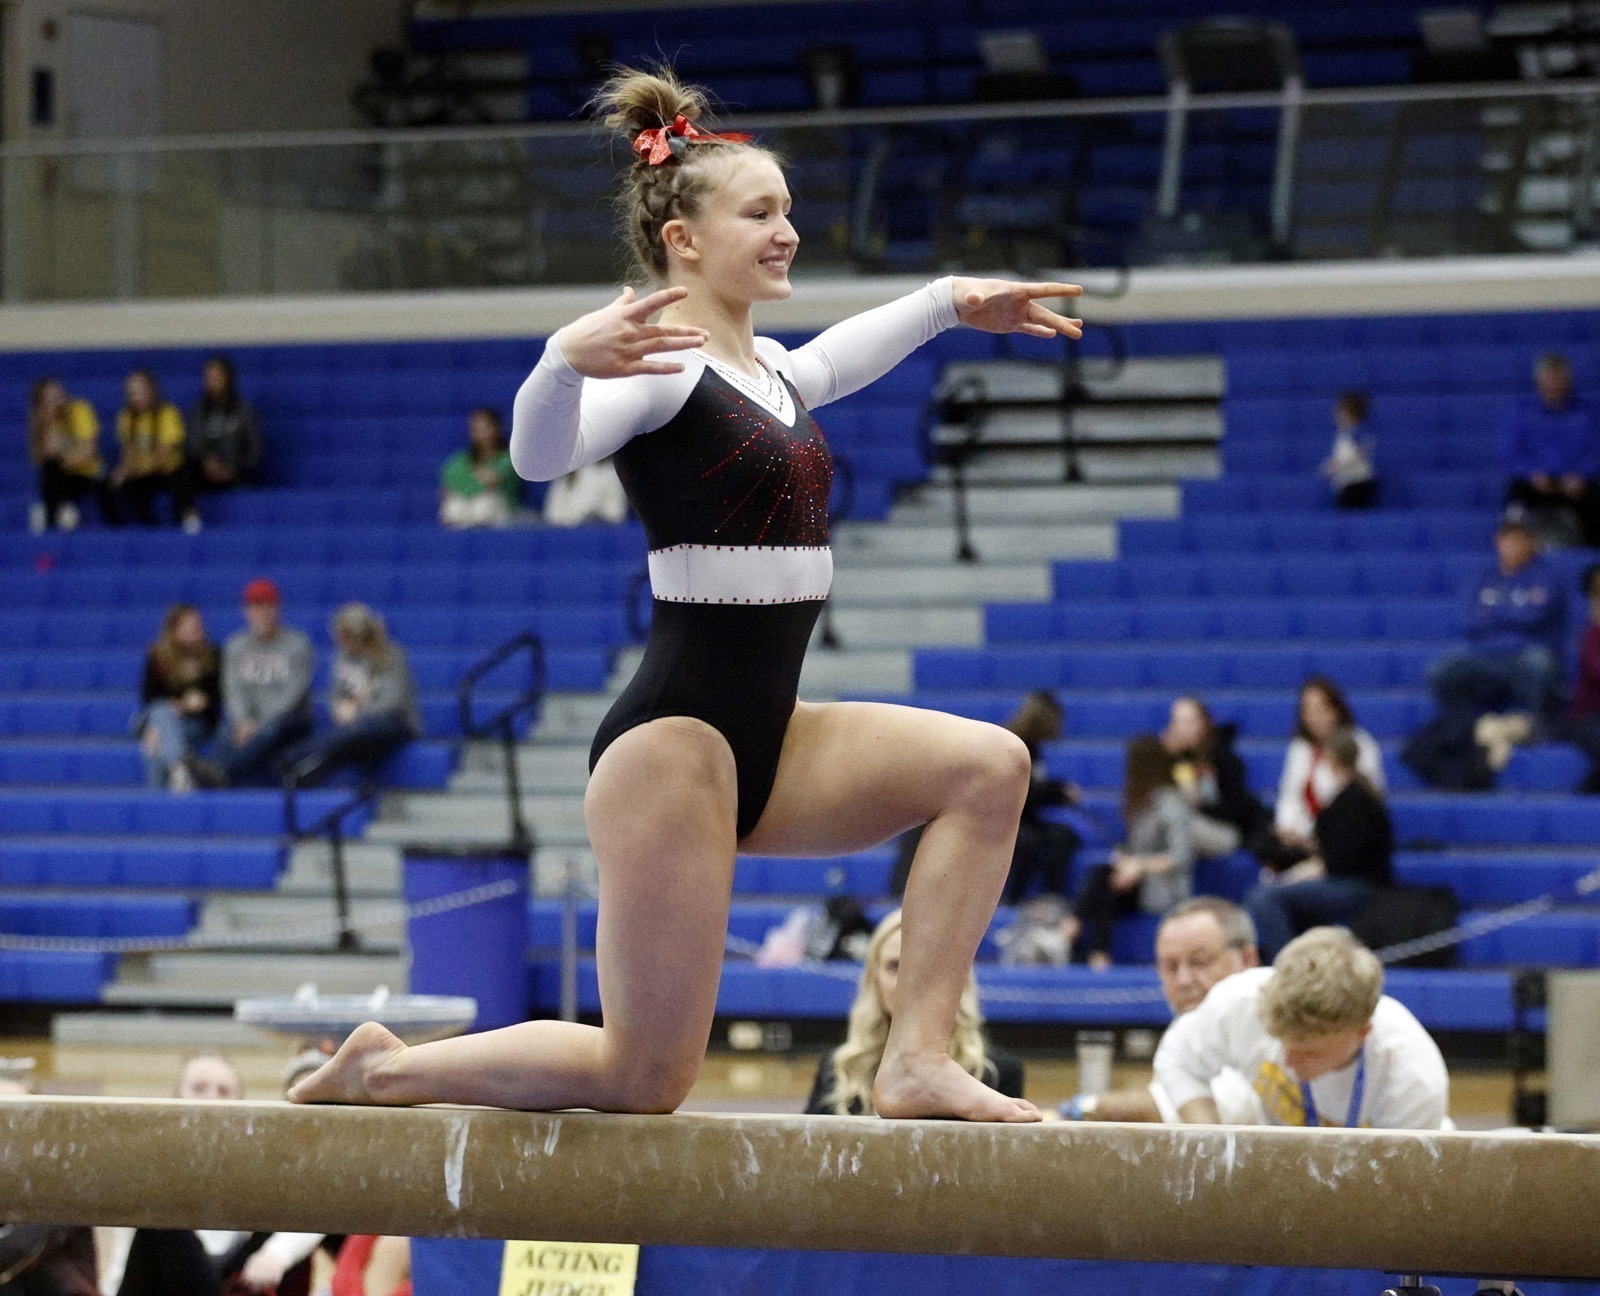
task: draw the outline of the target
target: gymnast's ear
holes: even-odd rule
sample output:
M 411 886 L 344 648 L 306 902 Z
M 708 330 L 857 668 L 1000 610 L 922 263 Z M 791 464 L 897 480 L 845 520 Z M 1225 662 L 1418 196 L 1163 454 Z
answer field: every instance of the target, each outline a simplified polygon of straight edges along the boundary
M 665 222 L 661 228 L 661 240 L 670 256 L 692 264 L 700 260 L 700 251 L 688 222 L 679 217 Z

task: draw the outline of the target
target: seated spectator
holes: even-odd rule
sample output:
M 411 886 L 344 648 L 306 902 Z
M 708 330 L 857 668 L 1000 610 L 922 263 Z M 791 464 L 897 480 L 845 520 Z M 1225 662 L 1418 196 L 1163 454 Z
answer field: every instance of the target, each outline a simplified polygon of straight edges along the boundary
M 505 526 L 521 504 L 521 480 L 512 465 L 499 415 L 490 408 L 475 409 L 468 419 L 469 444 L 449 458 L 442 469 L 440 488 L 440 522 L 454 528 Z
M 1203 702 L 1187 695 L 1174 700 L 1160 741 L 1172 761 L 1173 782 L 1191 809 L 1191 831 L 1197 856 L 1211 858 L 1233 853 L 1261 826 L 1266 810 L 1249 790 L 1245 768 L 1234 748 L 1236 729 L 1234 725 L 1217 726 Z
M 1255 929 L 1245 910 L 1221 898 L 1200 896 L 1179 903 L 1163 918 L 1155 940 L 1156 966 L 1165 1000 L 1176 1019 L 1200 1006 L 1213 986 L 1231 974 L 1260 965 Z M 1078 1095 L 1061 1106 L 1060 1113 L 1065 1119 L 1178 1124 L 1179 1116 L 1159 1082 L 1154 1081 L 1145 1088 Z M 1229 1067 L 1212 1080 L 1211 1091 L 1224 1124 L 1260 1123 L 1260 1106 L 1248 1082 Z
M 1600 793 L 1600 564 L 1590 564 L 1582 574 L 1582 588 L 1588 602 L 1588 621 L 1583 630 L 1578 653 L 1578 665 L 1568 715 L 1558 734 L 1579 748 L 1590 760 L 1590 769 L 1577 791 L 1592 794 Z
M 1564 356 L 1552 352 L 1538 359 L 1534 372 L 1536 393 L 1519 398 L 1508 412 L 1501 430 L 1501 461 L 1507 481 L 1505 500 L 1534 511 L 1531 520 L 1538 523 L 1540 513 L 1563 516 L 1567 527 L 1587 546 L 1600 546 L 1600 427 L 1589 404 L 1574 394 L 1571 367 Z
M 1320 927 L 1304 934 L 1284 948 L 1271 967 L 1242 971 L 1219 982 L 1196 1009 L 1176 1021 L 1164 1036 L 1155 1058 L 1155 1076 L 1186 1123 L 1219 1123 L 1220 1115 L 1210 1085 L 1225 1068 L 1234 1068 L 1252 1083 L 1268 1125 L 1431 1130 L 1448 1128 L 1448 1072 L 1434 1039 L 1402 1004 L 1383 994 L 1383 968 L 1376 957 L 1343 928 Z
M 193 787 L 190 763 L 198 749 L 212 738 L 221 712 L 220 654 L 209 637 L 198 609 L 188 604 L 176 604 L 167 611 L 158 639 L 147 654 L 141 691 L 142 708 L 135 726 L 145 764 L 147 786 L 185 792 Z
M 1334 405 L 1335 435 L 1329 455 L 1319 467 L 1320 474 L 1328 479 L 1337 506 L 1342 509 L 1368 509 L 1377 502 L 1378 484 L 1374 461 L 1375 439 L 1365 432 L 1370 406 L 1368 393 L 1351 390 L 1342 394 Z
M 1123 810 L 1126 834 L 1124 847 L 1113 852 L 1111 863 L 1088 870 L 1077 904 L 1077 917 L 1084 927 L 1078 942 L 1078 954 L 1096 971 L 1110 967 L 1114 921 L 1139 912 L 1159 916 L 1190 895 L 1195 857 L 1190 808 L 1173 782 L 1171 758 L 1158 738 L 1146 735 L 1134 738 L 1127 747 Z
M 1064 714 L 1058 701 L 1050 692 L 1039 691 L 1028 695 L 1006 726 L 1026 743 L 1032 762 L 1032 778 L 1022 812 L 1011 868 L 1004 891 L 1003 903 L 1016 904 L 1028 895 L 1036 878 L 1040 880 L 1045 894 L 1067 895 L 1070 867 L 1082 840 L 1070 826 L 1042 817 L 1041 809 L 1076 804 L 1080 794 L 1076 788 L 1050 777 L 1041 755 L 1042 746 L 1061 737 Z
M 619 524 L 626 520 L 628 508 L 626 495 L 610 458 L 582 466 L 552 483 L 545 500 L 544 521 L 552 526 L 575 526 L 592 521 Z
M 814 1115 L 874 1115 L 873 1084 L 884 1052 L 895 1008 L 901 945 L 902 912 L 897 909 L 885 916 L 875 930 L 866 955 L 857 994 L 849 1014 L 846 1042 L 821 1058 L 805 1112 Z M 1009 1097 L 1022 1098 L 1024 1078 L 1021 1060 L 986 1045 L 975 976 L 969 972 L 960 1001 L 950 1046 L 951 1056 L 970 1074 Z
M 100 1253 L 99 1296 L 215 1296 L 240 1291 L 275 1293 L 279 1296 L 304 1296 L 311 1288 L 310 1258 L 324 1238 L 317 1233 L 250 1233 L 222 1230 L 168 1230 L 105 1228 L 97 1230 L 97 1248 Z M 233 1101 L 243 1096 L 238 1070 L 227 1059 L 215 1054 L 196 1054 L 184 1062 L 175 1096 L 193 1101 Z
M 36 535 L 54 527 L 64 531 L 76 530 L 82 519 L 81 500 L 93 494 L 103 517 L 110 521 L 99 441 L 99 421 L 89 402 L 69 396 L 59 379 L 51 377 L 35 381 L 31 394 L 29 416 L 29 445 L 31 461 L 37 470 L 39 498 L 30 508 L 30 530 Z
M 353 1235 L 346 1238 L 340 1249 L 331 1283 L 330 1296 L 412 1296 L 409 1238 L 388 1236 Z
M 1298 934 L 1316 925 L 1349 923 L 1380 889 L 1392 884 L 1393 827 L 1381 797 L 1359 770 L 1359 745 L 1352 729 L 1338 729 L 1327 739 L 1323 751 L 1330 774 L 1329 797 L 1316 814 L 1312 833 L 1313 855 L 1255 887 L 1244 901 L 1257 930 L 1263 953 L 1271 959 Z
M 337 647 L 330 686 L 329 709 L 334 726 L 326 733 L 305 739 L 284 753 L 284 766 L 303 781 L 314 781 L 342 765 L 376 766 L 422 733 L 415 684 L 403 650 L 388 638 L 383 618 L 365 604 L 348 603 L 335 612 L 330 628 Z
M 241 399 L 237 391 L 235 366 L 229 357 L 220 354 L 210 357 L 203 367 L 201 395 L 191 415 L 187 431 L 186 453 L 196 489 L 207 491 L 227 490 L 248 483 L 260 463 L 262 450 L 258 419 L 253 405 Z
M 229 638 L 223 651 L 223 705 L 228 734 L 216 765 L 196 764 L 196 779 L 212 785 L 262 784 L 275 781 L 281 755 L 312 732 L 311 686 L 316 662 L 311 642 L 303 632 L 282 625 L 280 591 L 270 579 L 261 578 L 246 584 L 242 595 L 247 626 Z
M 1269 869 L 1285 869 L 1309 857 L 1315 849 L 1312 833 L 1315 817 L 1335 794 L 1335 778 L 1325 752 L 1326 741 L 1338 729 L 1352 730 L 1358 747 L 1357 769 L 1380 797 L 1387 791 L 1380 748 L 1367 732 L 1356 725 L 1353 713 L 1340 688 L 1326 677 L 1315 676 L 1303 684 L 1297 707 L 1297 731 L 1288 748 L 1280 781 L 1271 830 L 1260 834 L 1250 848 Z
M 1497 771 L 1505 766 L 1513 743 L 1526 740 L 1555 713 L 1561 695 L 1563 638 L 1566 626 L 1566 583 L 1556 566 L 1541 553 L 1540 543 L 1523 505 L 1509 505 L 1495 535 L 1496 561 L 1473 586 L 1466 618 L 1466 645 L 1429 666 L 1428 684 L 1443 715 L 1478 718 L 1477 739 L 1488 750 L 1490 767 Z
M 135 370 L 125 383 L 125 404 L 117 419 L 117 433 L 122 455 L 108 482 L 116 493 L 119 515 L 145 526 L 156 526 L 155 499 L 163 494 L 171 496 L 174 522 L 193 535 L 200 529 L 200 518 L 194 507 L 193 484 L 185 457 L 185 430 L 178 408 L 163 400 L 153 375 L 145 370 Z

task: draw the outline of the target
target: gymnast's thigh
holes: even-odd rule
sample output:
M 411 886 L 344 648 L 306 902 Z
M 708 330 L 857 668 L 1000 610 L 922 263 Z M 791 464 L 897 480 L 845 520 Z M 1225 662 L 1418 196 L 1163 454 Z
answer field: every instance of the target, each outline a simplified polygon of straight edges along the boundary
M 801 703 L 797 703 L 785 737 L 773 787 L 760 821 L 739 846 L 745 853 L 783 855 L 840 854 L 875 846 L 936 817 L 971 775 L 1000 763 L 1009 767 L 1027 755 L 1019 740 L 1001 727 L 932 710 L 875 703 Z

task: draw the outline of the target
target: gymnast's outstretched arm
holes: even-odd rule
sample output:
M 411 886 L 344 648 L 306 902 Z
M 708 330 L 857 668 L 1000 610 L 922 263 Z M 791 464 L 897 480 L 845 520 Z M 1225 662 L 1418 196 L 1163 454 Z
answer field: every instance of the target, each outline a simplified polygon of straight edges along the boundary
M 1036 336 L 1081 336 L 1081 321 L 1060 316 L 1039 304 L 1039 299 L 1075 296 L 1082 291 L 1077 285 L 944 277 L 915 292 L 842 321 L 790 353 L 770 338 L 757 339 L 760 355 L 788 375 L 806 406 L 814 408 L 854 393 L 885 374 L 934 336 L 959 322 L 993 332 L 1024 331 Z

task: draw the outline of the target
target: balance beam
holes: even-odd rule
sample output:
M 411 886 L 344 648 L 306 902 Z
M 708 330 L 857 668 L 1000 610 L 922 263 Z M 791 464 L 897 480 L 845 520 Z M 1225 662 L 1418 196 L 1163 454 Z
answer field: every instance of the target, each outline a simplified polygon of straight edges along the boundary
M 0 1099 L 0 1217 L 23 1222 L 620 1242 L 685 1245 L 1358 1268 L 1410 1273 L 1600 1279 L 1600 1138 L 1067 1124 L 1007 1126 L 787 1116 L 528 1114 L 473 1108 L 384 1109 L 255 1103 L 48 1097 Z

